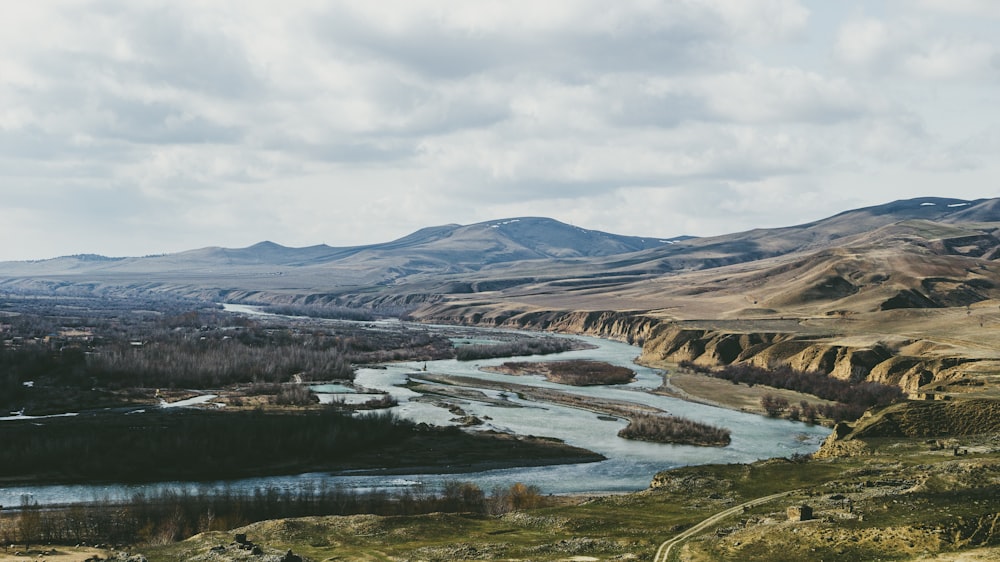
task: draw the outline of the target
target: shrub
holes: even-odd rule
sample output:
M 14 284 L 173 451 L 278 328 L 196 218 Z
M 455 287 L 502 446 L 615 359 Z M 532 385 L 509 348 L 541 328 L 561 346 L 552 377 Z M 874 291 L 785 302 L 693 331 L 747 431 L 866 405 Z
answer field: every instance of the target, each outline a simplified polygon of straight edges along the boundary
M 679 417 L 645 414 L 635 414 L 627 427 L 622 429 L 618 434 L 621 438 L 663 443 L 686 444 L 708 446 L 725 446 L 729 444 L 731 439 L 729 430 Z

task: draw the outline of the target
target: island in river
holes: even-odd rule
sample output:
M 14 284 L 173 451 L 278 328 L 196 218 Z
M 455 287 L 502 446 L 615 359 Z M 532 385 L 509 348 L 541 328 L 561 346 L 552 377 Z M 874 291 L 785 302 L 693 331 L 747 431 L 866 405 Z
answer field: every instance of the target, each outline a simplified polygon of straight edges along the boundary
M 498 366 L 488 366 L 481 368 L 485 371 L 517 376 L 524 375 L 541 375 L 552 382 L 574 386 L 587 386 L 625 384 L 634 381 L 635 372 L 625 367 L 610 364 L 602 361 L 582 360 L 568 360 L 564 361 L 530 362 L 506 362 Z
M 669 444 L 692 445 L 706 447 L 725 447 L 731 443 L 730 430 L 669 414 L 661 409 L 636 403 L 604 398 L 587 397 L 554 389 L 452 375 L 421 374 L 422 382 L 412 383 L 411 388 L 422 392 L 464 399 L 469 397 L 469 387 L 475 386 L 480 389 L 490 389 L 513 393 L 519 396 L 536 402 L 557 404 L 589 411 L 613 418 L 623 418 L 629 420 L 629 424 L 619 432 L 617 436 L 627 439 Z M 538 363 L 506 363 L 499 367 L 484 367 L 483 370 L 511 374 L 523 368 L 526 372 L 536 372 L 534 365 L 545 366 Z M 429 383 L 437 384 L 433 389 L 427 387 Z M 598 362 L 580 361 L 586 363 L 602 364 Z

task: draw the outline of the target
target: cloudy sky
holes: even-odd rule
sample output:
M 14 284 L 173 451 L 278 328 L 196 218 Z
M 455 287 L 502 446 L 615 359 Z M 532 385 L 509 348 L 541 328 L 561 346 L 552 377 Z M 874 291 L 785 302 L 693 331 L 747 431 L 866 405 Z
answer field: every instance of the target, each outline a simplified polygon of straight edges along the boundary
M 301 1 L 49 1 L 6 4 L 0 28 L 0 260 L 31 259 L 78 253 L 141 255 L 212 246 L 243 247 L 265 239 L 295 247 L 323 243 L 338 246 L 388 241 L 425 226 L 519 216 L 547 216 L 588 228 L 643 236 L 707 235 L 806 222 L 852 208 L 925 195 L 975 198 L 1000 196 L 1000 3 L 994 0 L 806 1 L 787 0 Z

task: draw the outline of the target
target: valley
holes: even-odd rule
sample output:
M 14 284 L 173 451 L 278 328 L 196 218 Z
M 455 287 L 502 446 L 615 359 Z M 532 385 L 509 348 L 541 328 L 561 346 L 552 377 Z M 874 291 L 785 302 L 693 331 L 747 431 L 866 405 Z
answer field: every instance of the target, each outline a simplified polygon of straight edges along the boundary
M 113 408 L 148 408 L 164 395 L 171 401 L 209 392 L 224 415 L 263 409 L 271 415 L 306 416 L 326 408 L 295 385 L 346 381 L 353 392 L 384 397 L 373 403 L 432 437 L 434 425 L 461 437 L 445 450 L 431 437 L 409 449 L 356 450 L 354 465 L 284 459 L 253 475 L 386 467 L 402 479 L 445 490 L 445 478 L 466 478 L 488 498 L 525 484 L 560 497 L 496 514 L 477 508 L 463 513 L 355 515 L 313 514 L 206 530 L 183 542 L 135 545 L 149 560 L 242 559 L 226 546 L 238 530 L 277 553 L 290 549 L 310 560 L 650 560 L 674 537 L 665 560 L 856 560 L 860 559 L 947 560 L 996 556 L 1000 413 L 1000 201 L 920 198 L 849 211 L 814 223 L 713 237 L 664 240 L 618 237 L 533 217 L 427 229 L 391 243 L 355 248 L 286 248 L 269 242 L 237 250 L 213 248 L 141 259 L 82 256 L 0 264 L 0 321 L 7 351 L 25 349 L 25 334 L 48 355 L 7 360 L 0 395 L 5 410 L 41 416 Z M 628 418 L 653 413 L 706 421 L 732 431 L 731 445 L 706 447 L 625 441 L 616 435 Z M 569 360 L 611 365 L 633 369 L 637 376 L 574 384 L 545 362 Z M 823 378 L 846 389 L 872 389 L 889 398 L 847 415 L 841 396 L 817 389 Z M 129 358 L 155 348 L 122 318 L 163 326 L 161 359 L 140 364 Z M 104 342 L 69 341 L 97 325 L 118 335 L 123 352 L 116 356 Z M 433 456 L 454 458 L 462 477 L 407 471 L 427 467 Z M 759 370 L 772 378 L 750 383 L 713 378 L 725 369 Z M 250 349 L 256 342 L 271 350 L 298 349 L 284 367 Z M 216 302 L 297 316 L 234 315 L 218 310 Z M 197 348 L 247 345 L 221 364 Z M 519 443 L 529 434 L 539 439 L 519 454 L 488 441 Z M 807 504 L 816 516 L 791 522 L 785 509 Z M 552 351 L 550 355 L 511 359 L 515 349 Z M 23 375 L 23 365 L 43 365 L 48 377 Z M 23 484 L 31 468 L 4 475 Z M 369 474 L 358 488 L 386 480 Z M 463 346 L 478 357 L 457 360 Z M 53 428 L 77 420 L 44 421 Z M 105 311 L 83 323 L 89 309 Z

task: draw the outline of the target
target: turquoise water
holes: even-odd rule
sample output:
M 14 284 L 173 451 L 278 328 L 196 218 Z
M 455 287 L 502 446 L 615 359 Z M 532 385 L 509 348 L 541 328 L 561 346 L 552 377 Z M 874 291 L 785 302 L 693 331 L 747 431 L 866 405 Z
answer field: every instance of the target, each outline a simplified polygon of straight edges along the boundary
M 315 393 L 322 394 L 352 394 L 357 392 L 354 388 L 342 384 L 334 383 L 330 383 L 326 384 L 312 385 L 308 388 Z

